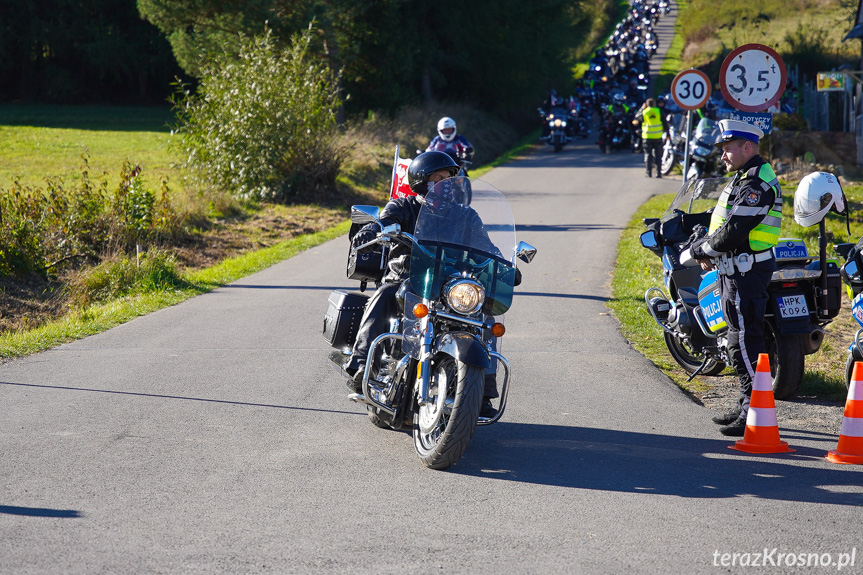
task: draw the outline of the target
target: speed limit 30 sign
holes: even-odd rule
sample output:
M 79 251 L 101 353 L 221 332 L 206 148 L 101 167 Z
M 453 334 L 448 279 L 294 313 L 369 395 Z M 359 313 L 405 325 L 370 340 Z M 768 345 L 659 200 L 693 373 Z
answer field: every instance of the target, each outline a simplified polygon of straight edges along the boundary
M 719 81 L 723 96 L 735 108 L 744 112 L 764 112 L 780 99 L 784 92 L 786 83 L 786 68 L 780 56 L 772 48 L 759 44 L 747 44 L 732 51 L 725 59 L 721 67 Z
M 703 107 L 709 99 L 711 94 L 711 84 L 706 74 L 696 69 L 690 69 L 681 72 L 675 76 L 671 86 L 671 95 L 675 103 L 684 110 L 694 110 Z

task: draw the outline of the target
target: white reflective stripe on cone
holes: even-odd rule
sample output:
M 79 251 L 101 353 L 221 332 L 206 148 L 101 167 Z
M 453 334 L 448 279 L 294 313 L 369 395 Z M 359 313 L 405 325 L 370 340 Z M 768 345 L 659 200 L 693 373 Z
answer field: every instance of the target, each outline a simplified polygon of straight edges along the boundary
M 758 391 L 773 391 L 772 382 L 772 378 L 769 372 L 756 371 L 756 375 L 753 379 L 753 390 Z
M 763 427 L 778 427 L 777 419 L 776 415 L 775 408 L 755 408 L 750 406 L 747 416 L 746 423 L 747 426 Z
M 856 418 L 844 417 L 843 420 L 840 434 L 843 435 L 853 437 L 863 437 L 863 418 Z

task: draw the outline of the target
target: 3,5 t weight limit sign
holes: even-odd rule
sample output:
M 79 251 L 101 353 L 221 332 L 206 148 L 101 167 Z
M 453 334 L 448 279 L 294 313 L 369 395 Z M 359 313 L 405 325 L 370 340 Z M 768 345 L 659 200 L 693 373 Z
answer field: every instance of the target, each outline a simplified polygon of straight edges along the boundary
M 728 55 L 721 66 L 719 82 L 723 96 L 736 109 L 746 112 L 764 112 L 779 100 L 784 92 L 786 83 L 786 68 L 781 58 L 772 48 L 759 44 L 747 44 L 736 49 Z
M 711 85 L 707 76 L 699 70 L 691 69 L 679 73 L 673 80 L 671 88 L 671 94 L 675 103 L 682 108 L 688 110 L 694 110 L 703 107 L 709 99 L 711 94 Z

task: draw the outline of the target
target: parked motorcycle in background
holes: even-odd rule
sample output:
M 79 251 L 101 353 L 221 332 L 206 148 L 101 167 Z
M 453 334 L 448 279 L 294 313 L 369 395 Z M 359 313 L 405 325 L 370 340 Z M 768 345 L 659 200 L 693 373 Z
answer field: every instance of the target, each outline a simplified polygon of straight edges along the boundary
M 663 149 L 663 153 L 660 165 L 661 174 L 667 176 L 673 171 L 674 167 L 683 163 L 686 143 L 685 134 L 686 116 L 682 114 L 668 114 L 667 119 L 669 130 L 664 140 Z
M 511 382 L 510 365 L 493 343 L 504 335 L 503 316 L 511 306 L 517 277 L 516 260 L 531 261 L 537 250 L 524 242 L 516 243 L 515 227 L 510 207 L 501 193 L 485 181 L 455 177 L 438 183 L 426 196 L 412 236 L 397 225 L 382 227 L 379 220 L 380 209 L 372 206 L 352 206 L 352 221 L 358 225 L 376 222 L 381 230 L 373 241 L 350 250 L 355 262 L 357 250 L 379 245 L 381 254 L 397 244 L 410 246 L 410 276 L 397 291 L 398 315 L 391 319 L 390 330 L 372 341 L 362 382 L 362 394 L 350 394 L 349 399 L 366 405 L 373 426 L 398 429 L 411 424 L 415 450 L 425 466 L 441 470 L 454 464 L 464 453 L 477 425 L 494 424 L 504 413 Z M 338 290 L 331 292 L 322 334 L 333 348 L 330 359 L 340 369 L 349 358 L 367 299 L 363 294 Z M 486 369 L 498 365 L 499 406 L 495 415 L 489 418 L 479 417 Z M 466 224 L 477 214 L 481 220 L 480 230 Z M 372 272 L 383 266 L 386 259 L 382 254 Z M 349 263 L 349 278 L 361 279 Z M 466 197 L 473 197 L 469 207 L 464 203 Z
M 695 226 L 709 226 L 711 214 L 722 191 L 732 178 L 708 178 L 686 180 L 669 207 L 660 218 L 648 218 L 643 220 L 648 230 L 641 235 L 641 244 L 662 259 L 664 288 L 650 287 L 644 297 L 648 312 L 662 329 L 665 342 L 672 357 L 690 375 L 719 375 L 729 362 L 726 334 L 727 328 L 719 298 L 719 280 L 716 270 L 704 273 L 699 264 L 688 256 L 688 248 Z M 804 356 L 818 350 L 824 338 L 824 327 L 839 313 L 841 282 L 837 265 L 827 261 L 822 248 L 820 258 L 811 258 L 804 242 L 800 239 L 784 238 L 772 249 L 778 267 L 768 287 L 768 302 L 765 318 L 765 339 L 770 362 L 774 394 L 777 399 L 788 399 L 797 392 L 804 375 Z M 824 275 L 826 289 L 821 283 Z
M 690 156 L 688 169 L 684 180 L 694 179 L 709 178 L 725 173 L 724 169 L 719 169 L 722 151 L 714 146 L 720 134 L 718 123 L 711 119 L 705 117 L 700 120 L 690 141 Z

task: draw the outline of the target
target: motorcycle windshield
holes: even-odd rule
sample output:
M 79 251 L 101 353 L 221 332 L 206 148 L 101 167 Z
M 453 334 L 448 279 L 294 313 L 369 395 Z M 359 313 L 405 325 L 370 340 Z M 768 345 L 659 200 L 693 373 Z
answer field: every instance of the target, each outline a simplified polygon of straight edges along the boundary
M 702 118 L 696 126 L 696 130 L 694 135 L 694 139 L 699 145 L 707 147 L 712 147 L 720 134 L 718 124 L 712 120 L 707 118 Z
M 515 276 L 515 229 L 513 217 L 508 204 L 501 192 L 482 180 L 455 177 L 439 182 L 426 196 L 415 227 L 415 241 L 411 254 L 410 277 L 412 291 L 424 299 L 433 300 L 441 297 L 444 285 L 451 279 L 461 277 L 470 278 L 482 284 L 486 292 L 486 299 L 482 309 L 483 313 L 497 315 L 505 313 L 511 306 Z
M 660 221 L 665 222 L 674 218 L 682 212 L 687 214 L 702 213 L 716 206 L 717 201 L 723 189 L 731 182 L 732 178 L 728 177 L 715 178 L 691 179 L 684 182 L 671 204 L 661 217 Z

